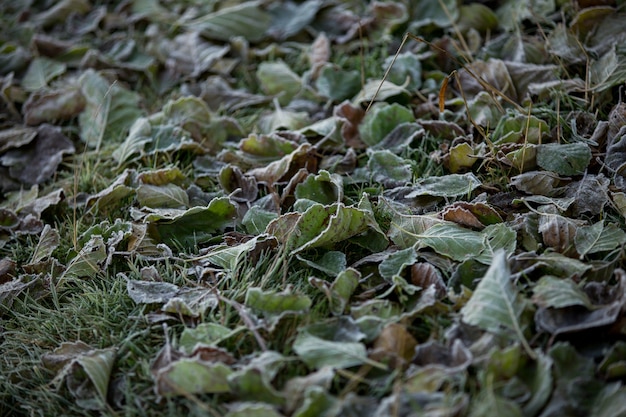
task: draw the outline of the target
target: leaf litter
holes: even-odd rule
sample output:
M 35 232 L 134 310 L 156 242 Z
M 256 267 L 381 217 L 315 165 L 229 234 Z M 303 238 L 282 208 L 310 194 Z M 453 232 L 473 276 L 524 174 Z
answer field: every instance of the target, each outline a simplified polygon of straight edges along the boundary
M 623 357 L 626 220 L 625 117 L 622 88 L 626 82 L 623 13 L 620 2 L 465 2 L 426 0 L 415 2 L 246 1 L 193 3 L 138 0 L 105 4 L 65 0 L 49 8 L 38 2 L 2 4 L 0 138 L 0 286 L 2 363 L 0 414 L 26 415 L 28 411 L 162 415 L 200 412 L 228 416 L 551 415 L 624 416 Z

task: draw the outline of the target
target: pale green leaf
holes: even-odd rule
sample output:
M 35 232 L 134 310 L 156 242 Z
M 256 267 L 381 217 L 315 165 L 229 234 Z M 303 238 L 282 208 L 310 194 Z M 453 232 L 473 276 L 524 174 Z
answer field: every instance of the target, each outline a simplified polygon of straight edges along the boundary
M 348 99 L 353 96 L 359 91 L 360 85 L 360 75 L 358 71 L 346 71 L 327 63 L 322 69 L 315 83 L 316 88 L 321 95 L 337 102 Z
M 396 103 L 392 104 L 384 104 L 376 106 L 368 112 L 359 127 L 359 131 L 361 140 L 370 146 L 374 146 L 381 141 L 398 125 L 402 123 L 407 123 L 414 122 L 415 118 L 411 110 Z
M 580 175 L 584 173 L 591 160 L 591 151 L 588 145 L 579 142 L 568 144 L 562 144 L 552 143 L 539 145 L 537 148 L 537 164 L 545 170 L 554 172 L 559 175 Z
M 400 276 L 405 268 L 412 265 L 417 262 L 417 254 L 413 246 L 405 249 L 393 253 L 379 264 L 378 270 L 382 277 L 389 281 L 395 276 Z
M 583 226 L 577 228 L 574 240 L 577 251 L 581 257 L 594 253 L 610 251 L 622 246 L 626 243 L 626 232 L 613 224 L 604 225 L 604 221 L 600 221 L 590 226 Z
M 233 371 L 227 366 L 219 362 L 212 363 L 202 361 L 197 358 L 183 358 L 160 370 L 156 377 L 156 389 L 160 396 L 170 396 L 184 394 L 217 393 L 225 393 L 231 391 L 228 381 L 228 377 Z
M 338 251 L 328 251 L 318 258 L 313 260 L 304 258 L 302 255 L 298 254 L 297 258 L 308 266 L 318 270 L 330 276 L 337 276 L 338 274 L 346 269 L 347 265 L 346 255 L 342 252 Z
M 141 184 L 136 190 L 138 203 L 142 206 L 154 208 L 185 208 L 189 206 L 189 199 L 187 193 L 179 186 L 170 183 L 162 185 Z
M 52 228 L 49 224 L 46 224 L 43 229 L 40 236 L 39 240 L 31 257 L 29 263 L 31 264 L 39 262 L 51 256 L 54 251 L 60 244 L 60 235 L 57 229 Z
M 182 25 L 190 29 L 201 31 L 203 35 L 209 38 L 223 41 L 227 41 L 234 37 L 240 36 L 252 42 L 257 42 L 264 38 L 271 24 L 271 17 L 259 1 L 249 1 L 223 8 L 217 11 L 187 22 L 182 22 Z
M 295 294 L 288 290 L 278 292 L 274 290 L 264 291 L 257 287 L 250 287 L 246 294 L 245 305 L 252 309 L 263 312 L 266 315 L 280 315 L 287 312 L 293 312 L 300 313 L 308 311 L 310 309 L 312 302 L 310 298 L 303 294 Z
M 357 287 L 361 276 L 360 272 L 352 268 L 350 268 L 338 274 L 330 287 L 330 297 L 329 302 L 330 306 L 330 310 L 335 316 L 343 314 L 349 302 L 350 298 Z
M 570 279 L 561 279 L 550 275 L 546 275 L 541 278 L 533 288 L 533 292 L 532 301 L 541 307 L 556 308 L 562 308 L 576 305 L 583 306 L 589 309 L 593 309 L 594 307 L 587 294 L 575 283 Z
M 103 238 L 96 235 L 89 240 L 82 248 L 79 252 L 69 263 L 62 277 L 71 277 L 82 278 L 86 277 L 93 278 L 101 271 L 102 263 L 104 263 L 107 258 L 107 253 Z
M 207 207 L 196 206 L 186 210 L 175 210 L 171 209 L 155 211 L 147 216 L 145 221 L 149 222 L 148 231 L 152 237 L 158 241 L 162 241 L 172 247 L 177 245 L 190 246 L 206 241 L 219 231 L 232 224 L 236 216 L 236 209 L 228 198 L 220 197 L 212 200 Z
M 22 80 L 22 87 L 28 91 L 36 91 L 48 87 L 48 83 L 53 79 L 62 74 L 66 71 L 66 65 L 62 63 L 43 57 L 38 57 L 32 60 Z
M 237 402 L 229 404 L 228 411 L 223 417 L 283 417 L 283 415 L 277 411 L 275 407 L 269 404 L 266 404 L 262 402 Z
M 111 372 L 113 368 L 115 357 L 115 348 L 110 348 L 108 349 L 100 349 L 91 351 L 78 357 L 76 361 L 83 369 L 91 382 L 95 388 L 99 398 L 104 404 L 107 400 L 107 394 L 110 381 Z
M 281 105 L 287 105 L 292 99 L 302 88 L 302 82 L 299 76 L 291 70 L 287 64 L 282 61 L 274 62 L 262 62 L 259 66 L 256 74 L 260 82 L 260 86 L 266 94 L 276 96 Z
M 88 146 L 99 148 L 103 142 L 121 141 L 130 127 L 142 114 L 139 104 L 139 95 L 127 89 L 116 83 L 111 83 L 98 73 L 92 70 L 87 70 L 80 79 L 81 90 L 86 102 L 86 106 L 79 117 L 80 137 Z
M 523 334 L 522 326 L 520 322 L 521 316 L 525 308 L 526 302 L 520 294 L 512 280 L 510 271 L 505 252 L 501 250 L 495 254 L 491 265 L 473 293 L 470 299 L 461 311 L 463 319 L 466 323 L 477 326 L 492 333 L 516 337 L 524 346 L 529 355 L 535 356 Z
M 403 186 L 411 182 L 413 175 L 412 165 L 409 161 L 397 156 L 388 150 L 382 150 L 369 152 L 368 168 L 371 172 L 372 178 L 374 182 L 383 184 L 383 186 L 390 188 L 397 186 Z
M 369 80 L 353 100 L 357 104 L 368 104 L 373 100 L 384 101 L 393 97 L 400 96 L 408 97 L 410 92 L 403 86 L 398 85 L 386 80 L 376 79 L 374 80 Z
M 293 351 L 310 367 L 316 369 L 320 369 L 326 366 L 337 368 L 346 368 L 363 364 L 367 362 L 367 352 L 365 347 L 362 343 L 341 341 L 332 341 L 323 339 L 306 332 L 300 332 L 293 344 Z
M 412 198 L 427 195 L 431 196 L 446 197 L 450 198 L 466 196 L 470 195 L 472 191 L 479 187 L 481 184 L 480 180 L 471 172 L 466 174 L 453 174 L 434 177 L 430 177 L 418 180 L 417 184 L 413 187 L 413 191 L 406 195 L 406 198 Z

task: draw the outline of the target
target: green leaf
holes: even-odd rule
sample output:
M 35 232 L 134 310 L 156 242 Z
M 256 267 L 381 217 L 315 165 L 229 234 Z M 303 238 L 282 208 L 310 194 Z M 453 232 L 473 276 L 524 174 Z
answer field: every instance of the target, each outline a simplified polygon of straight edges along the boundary
M 261 208 L 257 206 L 252 206 L 245 214 L 242 220 L 242 224 L 245 228 L 248 233 L 257 235 L 262 233 L 266 230 L 267 226 L 270 222 L 279 216 L 274 212 L 268 211 Z
M 494 140 L 494 144 L 499 145 L 510 143 L 516 143 L 522 141 L 526 144 L 537 144 L 542 142 L 542 138 L 549 135 L 550 129 L 546 122 L 534 116 L 522 115 L 518 114 L 513 116 L 509 115 L 502 116 L 493 134 Z
M 327 251 L 322 256 L 317 259 L 312 260 L 304 258 L 302 255 L 298 254 L 297 258 L 308 266 L 318 270 L 330 276 L 336 277 L 340 273 L 346 269 L 347 265 L 346 255 L 342 252 L 338 251 Z
M 47 88 L 49 81 L 64 73 L 66 70 L 66 65 L 62 63 L 43 57 L 38 57 L 32 60 L 22 80 L 22 87 L 28 91 L 36 91 L 42 89 Z
M 212 363 L 203 361 L 196 357 L 192 358 L 182 358 L 175 362 L 164 368 L 160 369 L 156 377 L 156 389 L 159 395 L 168 396 L 187 394 L 214 393 L 226 393 L 231 391 L 228 381 L 228 377 L 233 371 L 227 366 L 219 362 Z
M 284 396 L 273 388 L 269 380 L 271 379 L 266 373 L 259 369 L 250 367 L 246 369 L 238 371 L 228 376 L 228 380 L 232 390 L 238 398 L 244 401 L 251 401 L 267 403 L 278 406 L 283 405 L 286 400 Z
M 501 250 L 495 254 L 491 265 L 473 293 L 470 299 L 461 311 L 463 319 L 466 323 L 477 326 L 492 333 L 509 336 L 514 335 L 523 345 L 527 352 L 531 357 L 535 356 L 524 336 L 520 322 L 521 316 L 527 304 L 512 281 L 510 271 L 505 252 Z
M 278 218 L 268 225 L 268 232 L 274 235 L 285 243 L 293 255 L 308 249 L 327 246 L 343 241 L 366 231 L 371 227 L 374 231 L 378 226 L 370 211 L 344 205 L 340 203 L 327 206 L 316 204 L 312 205 L 303 213 L 289 213 Z
M 277 246 L 277 242 L 275 238 L 266 234 L 262 234 L 250 239 L 243 243 L 236 245 L 222 245 L 214 247 L 207 253 L 199 258 L 221 267 L 228 271 L 234 271 L 241 261 L 249 258 L 256 259 L 261 251 Z
M 332 204 L 343 200 L 343 181 L 341 176 L 337 174 L 331 174 L 325 170 L 321 170 L 317 175 L 310 175 L 302 182 L 296 186 L 295 195 L 297 199 L 306 199 L 323 204 Z
M 620 228 L 613 224 L 609 224 L 605 226 L 604 221 L 600 221 L 590 226 L 583 226 L 577 228 L 574 240 L 577 252 L 583 257 L 590 254 L 601 252 L 611 251 L 626 244 L 626 233 Z
M 191 353 L 197 344 L 201 344 L 211 346 L 215 346 L 240 332 L 244 328 L 231 329 L 216 323 L 201 323 L 194 328 L 185 327 L 179 339 L 179 346 L 186 352 Z
M 560 144 L 552 143 L 539 145 L 537 148 L 537 164 L 545 170 L 554 172 L 559 175 L 580 175 L 584 173 L 591 160 L 591 151 L 588 145 L 580 142 L 568 144 Z
M 69 263 L 62 277 L 63 278 L 68 277 L 83 278 L 85 277 L 94 278 L 101 270 L 102 265 L 107 258 L 107 253 L 103 238 L 100 236 L 96 235 L 89 240 L 82 248 L 79 252 Z
M 373 146 L 384 139 L 396 126 L 402 123 L 408 123 L 416 120 L 411 110 L 396 103 L 392 104 L 383 104 L 375 107 L 367 113 L 363 121 L 359 126 L 359 131 L 362 141 L 368 145 Z
M 293 344 L 293 351 L 310 367 L 316 369 L 320 369 L 326 366 L 337 368 L 346 368 L 363 364 L 367 362 L 367 352 L 364 344 L 355 342 L 335 341 L 331 341 L 312 335 L 307 332 L 300 332 Z
M 438 224 L 449 223 L 433 215 L 407 215 L 395 214 L 392 220 L 390 228 L 388 232 L 389 237 L 393 243 L 403 250 L 414 245 L 418 236 L 422 235 L 428 229 Z
M 94 350 L 86 354 L 79 356 L 76 361 L 82 368 L 95 388 L 99 398 L 104 404 L 107 400 L 107 395 L 110 379 L 111 372 L 113 368 L 115 356 L 115 348 L 110 348 L 108 349 L 102 349 Z M 78 391 L 81 392 L 82 388 Z
M 302 82 L 299 76 L 291 70 L 287 64 L 282 61 L 274 62 L 262 62 L 257 69 L 257 76 L 260 82 L 261 87 L 266 94 L 276 96 L 281 105 L 287 105 L 292 99 L 302 88 Z
M 560 308 L 577 305 L 582 306 L 592 310 L 594 306 L 586 293 L 575 283 L 570 279 L 561 279 L 548 275 L 541 278 L 533 288 L 533 294 L 532 301 L 541 307 Z
M 234 37 L 242 37 L 251 42 L 257 42 L 263 39 L 271 24 L 271 17 L 259 1 L 249 1 L 229 7 L 225 7 L 217 11 L 187 22 L 181 22 L 183 26 L 196 31 L 201 31 L 203 35 L 209 38 L 223 41 L 227 41 Z
M 316 88 L 321 95 L 328 98 L 333 101 L 338 102 L 348 99 L 353 96 L 359 91 L 360 85 L 360 74 L 357 70 L 347 71 L 343 70 L 331 64 L 326 64 L 322 69 L 315 83 Z
M 31 257 L 29 263 L 32 264 L 40 262 L 45 259 L 51 256 L 54 251 L 60 244 L 60 235 L 57 229 L 51 228 L 50 225 L 46 224 L 43 229 L 40 236 L 39 240 Z
M 159 186 L 148 184 L 141 184 L 136 190 L 138 203 L 142 206 L 154 208 L 185 208 L 189 206 L 189 199 L 186 191 L 174 184 L 167 184 Z
M 153 238 L 172 247 L 179 245 L 190 247 L 208 240 L 217 232 L 223 230 L 226 226 L 231 225 L 236 217 L 236 208 L 227 197 L 220 197 L 212 200 L 207 207 L 196 206 L 186 210 L 181 210 L 155 211 L 147 216 L 145 220 L 149 223 L 148 231 Z
M 246 294 L 245 305 L 254 310 L 261 311 L 266 315 L 270 316 L 279 315 L 288 312 L 304 313 L 310 309 L 312 302 L 308 296 L 301 294 L 295 294 L 288 290 L 278 292 L 274 290 L 264 291 L 257 287 L 250 287 Z
M 417 262 L 417 253 L 413 247 L 410 247 L 393 253 L 378 265 L 380 275 L 388 281 L 392 280 L 394 276 L 400 276 L 405 268 L 412 265 Z
M 411 163 L 387 150 L 373 151 L 369 152 L 368 167 L 372 174 L 373 181 L 379 183 L 388 188 L 392 188 L 396 186 L 403 186 L 411 182 L 413 176 L 413 172 Z
M 402 86 L 398 85 L 386 80 L 376 79 L 374 80 L 369 80 L 353 100 L 357 104 L 369 104 L 372 100 L 383 101 L 400 96 L 407 97 L 411 94 Z
M 229 404 L 228 411 L 223 417 L 284 417 L 272 405 L 261 402 L 237 402 Z
M 111 84 L 103 76 L 92 70 L 87 70 L 80 79 L 81 90 L 86 102 L 85 108 L 79 117 L 80 137 L 88 146 L 98 148 L 104 143 L 121 140 L 127 132 L 130 127 L 142 114 L 139 104 L 139 95 L 135 93 L 125 89 L 116 83 Z
M 552 359 L 547 355 L 538 350 L 535 350 L 536 355 L 536 359 L 533 363 L 523 366 L 517 376 L 524 382 L 529 389 L 531 396 L 529 400 L 522 405 L 522 409 L 525 415 L 536 415 L 544 406 L 552 394 L 554 379 L 552 375 Z
M 328 299 L 330 310 L 333 315 L 338 316 L 343 314 L 349 302 L 350 298 L 357 287 L 361 276 L 360 272 L 352 268 L 348 268 L 338 274 L 332 284 L 330 285 L 325 281 L 313 277 L 309 278 L 309 283 L 318 288 L 325 294 Z
M 421 62 L 416 54 L 409 52 L 405 52 L 394 57 L 392 56 L 386 58 L 383 66 L 385 70 L 393 63 L 393 67 L 389 71 L 387 79 L 391 82 L 397 85 L 402 85 L 410 91 L 416 91 L 422 86 L 422 73 Z
M 351 317 L 341 316 L 336 318 L 318 322 L 300 329 L 293 346 L 294 352 L 311 368 L 320 369 L 326 366 L 337 368 L 346 368 L 366 363 L 379 368 L 383 367 L 378 363 L 368 359 L 365 345 L 359 342 L 365 337 Z
M 481 185 L 480 180 L 472 173 L 454 174 L 434 177 L 430 177 L 419 180 L 410 193 L 406 195 L 406 198 L 413 198 L 426 195 L 451 198 L 456 197 L 468 196 L 474 190 Z

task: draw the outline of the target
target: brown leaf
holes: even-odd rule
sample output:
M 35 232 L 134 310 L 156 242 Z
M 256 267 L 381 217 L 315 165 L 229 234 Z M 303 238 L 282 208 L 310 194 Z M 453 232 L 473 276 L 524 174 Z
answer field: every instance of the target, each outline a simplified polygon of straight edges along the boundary
M 574 241 L 576 230 L 579 225 L 573 220 L 557 214 L 545 214 L 540 216 L 538 229 L 542 236 L 545 245 L 552 248 L 558 252 L 567 255 L 576 255 Z
M 470 210 L 464 207 L 457 205 L 452 206 L 448 207 L 443 211 L 441 215 L 444 220 L 451 221 L 456 223 L 462 226 L 476 229 L 481 230 L 485 227 Z
M 392 365 L 401 365 L 410 361 L 413 356 L 417 342 L 413 336 L 408 331 L 404 325 L 397 323 L 391 323 L 383 328 L 380 334 L 374 343 L 374 348 L 372 355 L 376 360 L 387 359 L 391 360 Z
M 330 41 L 324 32 L 321 32 L 317 37 L 310 47 L 309 56 L 309 60 L 311 64 L 311 79 L 313 80 L 317 79 L 320 71 L 329 60 L 331 55 Z
M 353 106 L 348 100 L 334 107 L 333 113 L 335 117 L 342 122 L 341 135 L 347 146 L 357 149 L 362 149 L 366 147 L 365 143 L 361 141 L 358 127 L 362 120 L 365 114 L 364 110 L 358 106 Z
M 27 145 L 7 152 L 0 158 L 0 162 L 5 166 L 9 166 L 9 172 L 10 176 L 24 184 L 39 184 L 47 180 L 53 176 L 58 166 L 62 161 L 63 155 L 74 153 L 75 149 L 73 143 L 62 133 L 60 128 L 45 124 L 40 126 L 37 132 L 37 136 L 34 141 Z
M 438 299 L 445 297 L 447 289 L 440 272 L 431 264 L 427 262 L 417 262 L 411 266 L 411 283 L 422 288 L 427 288 L 434 285 L 436 291 L 436 295 Z
M 45 122 L 52 122 L 71 119 L 81 113 L 85 106 L 86 102 L 79 88 L 73 87 L 49 92 L 36 92 L 31 95 L 24 105 L 23 110 L 25 123 L 28 125 L 38 125 Z

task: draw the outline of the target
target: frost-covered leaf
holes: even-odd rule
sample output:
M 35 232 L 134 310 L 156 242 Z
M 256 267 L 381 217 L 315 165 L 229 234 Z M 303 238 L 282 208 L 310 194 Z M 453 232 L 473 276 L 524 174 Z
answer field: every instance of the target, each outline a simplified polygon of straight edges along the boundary
M 107 258 L 107 253 L 105 244 L 102 236 L 96 235 L 89 240 L 68 264 L 63 276 L 64 277 L 71 277 L 82 278 L 86 277 L 93 278 L 101 271 L 103 265 Z
M 96 349 L 80 341 L 72 343 L 62 343 L 58 348 L 42 357 L 43 365 L 47 368 L 58 372 L 54 382 L 57 384 L 65 382 L 67 387 L 80 405 L 88 409 L 103 409 L 106 403 L 111 373 L 115 360 L 116 348 Z
M 554 172 L 559 175 L 580 175 L 585 171 L 591 159 L 591 151 L 588 145 L 579 142 L 568 144 L 543 144 L 538 146 L 537 151 L 537 164 L 545 170 Z
M 351 98 L 359 91 L 360 85 L 360 75 L 358 71 L 346 71 L 329 64 L 322 68 L 318 77 L 314 84 L 321 95 L 334 101 L 339 102 Z
M 276 96 L 281 105 L 287 105 L 302 88 L 302 82 L 299 76 L 291 70 L 287 64 L 282 61 L 274 62 L 263 62 L 259 67 L 257 71 L 257 76 L 260 82 L 261 87 L 266 94 Z
M 264 38 L 271 24 L 271 15 L 262 7 L 261 2 L 255 1 L 246 1 L 239 4 L 224 8 L 189 21 L 184 21 L 180 22 L 183 26 L 193 30 L 200 31 L 205 37 L 223 41 L 227 41 L 234 37 L 240 36 L 252 42 L 257 42 Z
M 35 91 L 46 88 L 48 87 L 48 83 L 53 79 L 62 74 L 66 71 L 66 65 L 48 58 L 42 57 L 36 57 L 30 64 L 22 80 L 22 86 L 29 91 Z
M 316 259 L 306 259 L 301 254 L 297 255 L 297 258 L 308 266 L 323 272 L 330 276 L 337 276 L 338 274 L 346 269 L 347 265 L 346 255 L 342 252 L 338 251 L 327 251 L 320 257 Z
M 92 70 L 87 70 L 81 77 L 79 81 L 82 94 L 86 102 L 85 108 L 79 117 L 80 133 L 81 140 L 91 147 L 99 148 L 104 143 L 117 142 L 122 140 L 130 127 L 142 114 L 139 104 L 140 98 L 138 94 L 124 88 L 116 83 L 111 83 L 100 74 Z
M 245 305 L 254 310 L 260 311 L 269 316 L 280 315 L 287 312 L 292 313 L 301 313 L 305 312 L 311 307 L 312 301 L 308 296 L 301 294 L 296 294 L 287 290 L 282 292 L 270 291 L 264 291 L 257 287 L 250 287 L 246 294 Z
M 171 283 L 140 280 L 128 280 L 127 285 L 127 291 L 129 296 L 135 303 L 142 304 L 164 304 L 179 293 L 179 287 Z
M 301 214 L 290 213 L 282 216 L 271 222 L 268 226 L 268 232 L 275 235 L 279 240 L 284 241 L 293 254 L 309 249 L 331 245 L 348 239 L 364 232 L 371 228 L 378 233 L 378 226 L 371 212 L 354 207 L 349 207 L 342 204 L 334 204 L 326 207 L 320 204 L 314 204 Z
M 358 286 L 361 275 L 356 269 L 349 268 L 337 274 L 333 283 L 329 285 L 326 281 L 313 277 L 309 278 L 309 283 L 318 288 L 325 294 L 328 299 L 331 313 L 336 316 L 343 314 L 353 293 Z
M 24 114 L 25 124 L 33 126 L 46 122 L 53 123 L 56 121 L 70 119 L 77 116 L 84 108 L 85 104 L 85 99 L 77 86 L 73 86 L 48 92 L 39 92 L 31 95 L 24 105 L 22 110 Z
M 217 393 L 226 393 L 231 391 L 227 377 L 233 373 L 230 367 L 219 362 L 206 362 L 196 357 L 194 358 L 182 358 L 159 370 L 156 376 L 156 390 L 160 396 L 172 396 L 186 394 Z
M 348 328 L 340 328 L 337 330 L 342 330 L 348 335 L 352 335 L 356 336 L 356 340 L 352 336 L 347 340 L 336 340 L 324 338 L 310 333 L 306 328 L 301 330 L 293 344 L 293 349 L 298 356 L 310 367 L 314 369 L 320 369 L 326 366 L 338 368 L 346 368 L 360 365 L 368 362 L 366 349 L 364 344 L 356 341 L 361 338 L 362 333 L 357 330 Z
M 426 195 L 442 197 L 460 197 L 470 195 L 472 191 L 479 187 L 481 184 L 480 180 L 472 173 L 465 174 L 453 174 L 434 177 L 430 177 L 418 180 L 412 191 L 405 198 L 412 198 Z
M 185 208 L 189 206 L 189 199 L 187 193 L 180 187 L 174 184 L 155 185 L 147 184 L 141 184 L 136 190 L 137 199 L 138 203 L 142 206 L 154 208 Z
M 604 221 L 600 221 L 590 226 L 582 226 L 577 229 L 574 240 L 577 251 L 581 257 L 591 254 L 601 252 L 610 251 L 626 244 L 626 232 L 612 223 L 605 225 Z
M 0 157 L 0 161 L 3 166 L 8 167 L 9 174 L 13 178 L 24 184 L 40 184 L 49 179 L 54 175 L 66 154 L 72 154 L 76 151 L 73 143 L 63 134 L 60 128 L 47 124 L 43 124 L 37 129 L 37 133 L 35 139 L 29 143 L 19 148 L 9 150 Z
M 409 109 L 396 103 L 392 104 L 385 104 L 375 107 L 368 112 L 359 128 L 361 140 L 372 147 L 378 143 L 398 125 L 402 123 L 409 123 L 415 121 L 413 114 Z
M 38 263 L 47 258 L 50 257 L 55 250 L 60 244 L 60 235 L 57 229 L 51 227 L 50 225 L 46 224 L 43 229 L 40 236 L 39 241 L 36 246 L 34 251 L 30 259 L 30 264 Z
M 377 80 L 369 80 L 352 101 L 357 104 L 369 104 L 372 100 L 383 101 L 397 97 L 405 97 L 409 96 L 409 93 L 404 86 L 397 85 L 389 81 L 388 80 Z
M 148 223 L 148 231 L 152 237 L 158 241 L 162 241 L 172 247 L 178 245 L 189 247 L 209 239 L 217 232 L 232 224 L 236 214 L 235 207 L 228 198 L 214 198 L 206 207 L 196 206 L 186 210 L 163 209 L 159 210 L 153 210 L 145 219 Z
M 510 270 L 505 252 L 501 250 L 495 254 L 491 265 L 473 293 L 470 299 L 461 311 L 464 322 L 477 326 L 492 333 L 513 336 L 523 344 L 528 353 L 532 355 L 530 347 L 523 334 L 523 326 L 521 322 L 521 317 L 526 305 L 526 302 L 512 280 Z
M 369 153 L 368 167 L 371 173 L 374 182 L 379 183 L 388 188 L 392 188 L 398 186 L 402 186 L 410 182 L 413 177 L 413 172 L 411 163 L 387 150 L 382 150 L 378 151 L 373 151 Z
M 541 307 L 562 308 L 576 305 L 583 306 L 589 309 L 593 309 L 593 306 L 587 294 L 575 283 L 570 279 L 562 279 L 547 275 L 543 277 L 537 282 L 533 288 L 533 294 L 532 301 Z
M 242 243 L 234 245 L 222 245 L 214 247 L 201 257 L 202 260 L 231 271 L 236 269 L 240 262 L 247 260 L 254 262 L 260 257 L 262 252 L 270 249 L 276 247 L 278 243 L 275 238 L 266 234 L 260 234 Z
M 342 201 L 344 192 L 343 187 L 343 181 L 340 175 L 336 174 L 330 174 L 327 170 L 322 170 L 316 175 L 309 175 L 305 181 L 296 186 L 295 195 L 296 199 L 306 199 L 323 204 L 331 204 Z

